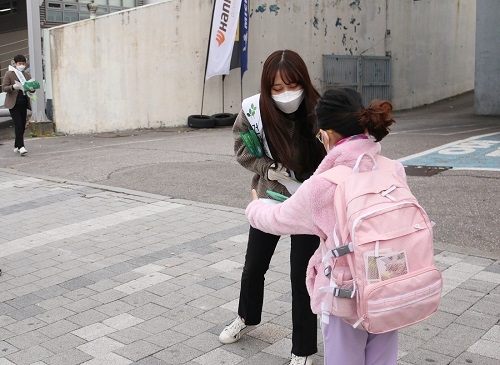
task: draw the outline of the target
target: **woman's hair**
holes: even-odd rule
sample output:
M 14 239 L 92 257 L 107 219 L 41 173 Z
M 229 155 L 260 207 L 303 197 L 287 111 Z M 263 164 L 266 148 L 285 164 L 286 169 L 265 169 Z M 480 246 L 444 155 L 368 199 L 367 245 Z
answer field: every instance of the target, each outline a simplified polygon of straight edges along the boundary
M 316 113 L 318 121 L 318 128 L 325 130 L 333 130 L 344 137 L 349 137 L 358 134 L 367 133 L 375 138 L 377 142 L 381 140 L 389 133 L 391 125 L 396 122 L 392 119 L 392 105 L 389 101 L 379 100 L 373 100 L 367 108 L 363 107 L 361 95 L 357 91 L 347 88 L 340 88 L 326 91 L 316 107 Z
M 25 62 L 26 64 L 26 60 L 25 56 L 20 54 L 21 55 L 16 55 L 13 60 L 14 60 L 15 63 L 20 62 Z
M 312 84 L 306 64 L 296 52 L 289 50 L 279 50 L 272 53 L 266 60 L 264 64 L 261 79 L 260 111 L 264 126 L 265 135 L 274 160 L 283 164 L 298 174 L 314 171 L 325 155 L 315 142 L 315 135 L 317 128 L 314 110 L 320 95 Z M 299 84 L 304 90 L 304 99 L 296 113 L 296 122 L 300 124 L 300 138 L 295 137 L 294 142 L 286 129 L 287 116 L 276 107 L 271 95 L 271 90 L 275 82 L 275 77 L 279 71 L 284 84 Z M 299 160 L 294 159 L 294 151 L 298 151 Z

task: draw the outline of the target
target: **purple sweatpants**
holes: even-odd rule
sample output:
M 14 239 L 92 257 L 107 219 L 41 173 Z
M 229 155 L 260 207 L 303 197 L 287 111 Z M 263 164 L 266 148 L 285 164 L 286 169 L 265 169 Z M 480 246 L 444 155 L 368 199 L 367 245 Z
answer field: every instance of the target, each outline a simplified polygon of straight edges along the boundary
M 393 331 L 382 334 L 370 334 L 363 330 L 355 329 L 350 325 L 335 316 L 329 316 L 329 324 L 321 323 L 322 327 L 324 343 L 324 365 L 396 365 L 398 352 L 398 331 Z

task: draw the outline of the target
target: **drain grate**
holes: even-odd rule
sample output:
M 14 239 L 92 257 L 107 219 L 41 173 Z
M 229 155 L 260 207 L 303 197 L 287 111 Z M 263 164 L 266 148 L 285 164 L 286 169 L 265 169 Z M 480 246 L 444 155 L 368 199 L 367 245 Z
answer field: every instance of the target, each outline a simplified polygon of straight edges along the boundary
M 406 174 L 409 176 L 432 176 L 447 170 L 452 169 L 452 167 L 435 166 L 407 165 L 409 166 L 404 166 Z
M 100 133 L 102 134 L 97 134 L 92 137 L 99 138 L 115 138 L 126 137 L 135 136 L 132 134 L 123 134 L 105 133 Z

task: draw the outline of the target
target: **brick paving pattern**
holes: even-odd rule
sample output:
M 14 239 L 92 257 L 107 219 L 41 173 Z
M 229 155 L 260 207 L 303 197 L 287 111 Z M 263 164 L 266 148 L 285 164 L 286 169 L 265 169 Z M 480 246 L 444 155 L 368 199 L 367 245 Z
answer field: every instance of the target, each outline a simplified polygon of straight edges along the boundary
M 291 298 L 289 277 L 289 237 L 281 238 L 267 275 L 263 322 L 234 345 L 221 345 L 217 335 L 236 315 L 239 292 L 239 283 L 246 245 L 248 224 L 243 211 L 239 209 L 180 200 L 123 189 L 31 176 L 0 168 L 0 267 L 4 273 L 0 277 L 0 365 L 136 364 L 141 365 L 287 364 L 291 345 Z M 474 256 L 458 250 L 443 250 L 436 244 L 436 261 L 444 276 L 443 300 L 438 312 L 428 320 L 400 331 L 399 365 L 444 364 L 467 364 L 496 365 L 500 363 L 500 262 L 486 254 Z M 322 343 L 318 343 L 320 352 L 314 356 L 314 364 L 323 364 Z

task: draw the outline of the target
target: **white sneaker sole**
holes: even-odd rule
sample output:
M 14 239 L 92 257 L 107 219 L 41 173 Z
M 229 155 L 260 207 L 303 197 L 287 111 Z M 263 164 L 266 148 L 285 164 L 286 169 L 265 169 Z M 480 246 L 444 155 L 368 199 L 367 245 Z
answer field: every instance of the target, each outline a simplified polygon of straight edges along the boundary
M 219 339 L 220 342 L 224 344 L 229 344 L 237 342 L 241 337 L 253 329 L 256 326 L 247 326 L 239 332 L 236 336 L 237 337 L 232 337 L 222 336 L 224 335 L 224 331 L 220 334 Z

